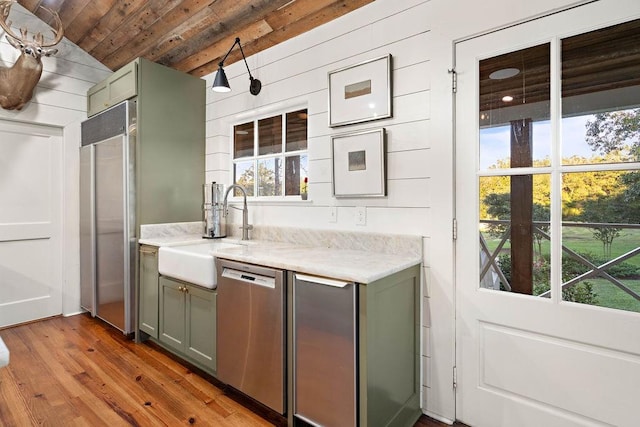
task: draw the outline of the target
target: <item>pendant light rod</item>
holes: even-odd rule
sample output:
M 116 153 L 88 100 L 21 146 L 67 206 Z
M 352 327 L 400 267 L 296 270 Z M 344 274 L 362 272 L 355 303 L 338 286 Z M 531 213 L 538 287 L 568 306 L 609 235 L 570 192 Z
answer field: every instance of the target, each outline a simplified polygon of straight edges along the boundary
M 220 82 L 223 81 L 222 85 L 225 89 L 223 90 L 226 91 L 231 90 L 223 70 L 224 63 L 227 58 L 235 46 L 238 45 L 250 79 L 250 93 L 257 96 L 261 89 L 261 82 L 257 79 L 253 78 L 247 63 L 245 55 L 239 37 L 237 37 L 231 47 L 223 58 L 219 63 L 219 69 L 216 75 L 214 82 L 214 90 L 220 89 L 216 82 Z

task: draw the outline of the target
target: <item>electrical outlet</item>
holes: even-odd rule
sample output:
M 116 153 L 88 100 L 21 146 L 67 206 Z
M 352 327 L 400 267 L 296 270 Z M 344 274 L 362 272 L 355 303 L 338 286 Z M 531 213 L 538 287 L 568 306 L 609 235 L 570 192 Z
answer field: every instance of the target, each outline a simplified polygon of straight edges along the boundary
M 337 207 L 333 206 L 332 206 L 330 207 L 329 208 L 329 220 L 327 220 L 331 223 L 336 223 L 337 221 Z
M 356 222 L 355 220 L 356 225 L 358 225 L 362 226 L 366 225 L 366 207 L 356 207 Z

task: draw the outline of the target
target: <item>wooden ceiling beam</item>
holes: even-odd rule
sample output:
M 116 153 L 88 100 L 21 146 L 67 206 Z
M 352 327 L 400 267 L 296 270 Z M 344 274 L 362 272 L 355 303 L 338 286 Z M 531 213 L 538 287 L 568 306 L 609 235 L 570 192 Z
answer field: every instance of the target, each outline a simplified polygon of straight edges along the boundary
M 236 37 L 240 37 L 241 41 L 244 40 L 249 43 L 264 36 L 272 31 L 272 28 L 263 20 L 251 24 L 240 30 L 221 39 L 216 43 L 201 51 L 189 57 L 184 60 L 172 65 L 172 68 L 182 71 L 187 72 L 196 68 L 201 64 L 209 63 L 217 58 L 222 58 L 231 47 L 235 41 Z
M 228 36 L 238 28 L 242 28 L 248 25 L 261 20 L 282 5 L 286 4 L 288 0 L 261 0 L 248 3 L 235 0 L 218 0 L 207 9 L 202 11 L 203 17 L 194 16 L 192 22 L 186 21 L 146 53 L 144 57 L 164 65 L 171 66 L 199 52 L 223 38 Z
M 336 3 L 339 0 L 316 0 L 311 2 L 307 1 L 307 2 L 299 0 L 269 15 L 266 19 L 271 26 L 276 29 L 280 29 L 295 22 L 308 17 L 311 15 L 318 13 L 323 9 Z
M 158 39 L 163 38 L 172 32 L 174 28 L 209 6 L 211 0 L 184 0 L 163 16 L 163 19 L 156 21 L 139 33 L 138 36 L 132 39 L 126 44 L 105 57 L 102 62 L 108 67 L 112 69 L 117 69 L 134 59 L 140 56 L 146 56 L 146 52 L 156 44 Z
M 275 45 L 299 35 L 316 27 L 363 6 L 374 0 L 336 0 L 316 12 L 311 6 L 306 9 L 311 13 L 304 15 L 303 9 L 299 10 L 300 16 L 295 17 L 291 14 L 292 20 L 282 27 L 273 29 L 274 31 L 252 43 L 243 44 L 243 49 L 246 56 L 250 56 Z M 216 70 L 221 56 L 201 65 L 194 69 L 188 70 L 190 74 L 200 77 L 207 75 Z M 241 55 L 239 51 L 234 51 L 229 56 L 225 64 L 230 64 L 241 59 Z M 277 24 L 287 20 L 275 13 L 268 19 Z M 286 8 L 282 10 L 284 15 L 291 12 Z M 308 6 L 308 3 L 302 3 Z M 294 2 L 292 6 L 297 5 Z
M 70 23 L 74 21 L 77 17 L 81 15 L 83 11 L 92 0 L 66 0 L 61 6 L 59 12 L 58 12 L 64 28 L 68 27 Z
M 108 56 L 115 51 L 124 47 L 131 41 L 138 37 L 140 33 L 174 9 L 181 1 L 179 0 L 154 0 L 147 1 L 145 5 L 128 18 L 122 25 L 95 47 L 90 53 L 95 58 L 101 62 Z
M 91 53 L 96 46 L 102 42 L 111 34 L 119 28 L 127 23 L 129 19 L 133 19 L 137 12 L 146 5 L 147 0 L 117 0 L 115 4 L 104 14 L 98 17 L 94 21 L 86 19 L 82 26 L 81 33 L 76 44 L 85 51 Z M 74 22 L 72 26 L 79 25 Z M 91 3 L 95 7 L 94 2 Z
M 100 20 L 105 14 L 112 10 L 116 0 L 105 0 L 101 1 L 91 1 L 86 5 L 81 14 L 77 15 L 73 21 L 65 27 L 65 35 L 68 39 L 77 44 L 87 32 L 91 31 L 95 26 L 95 22 Z

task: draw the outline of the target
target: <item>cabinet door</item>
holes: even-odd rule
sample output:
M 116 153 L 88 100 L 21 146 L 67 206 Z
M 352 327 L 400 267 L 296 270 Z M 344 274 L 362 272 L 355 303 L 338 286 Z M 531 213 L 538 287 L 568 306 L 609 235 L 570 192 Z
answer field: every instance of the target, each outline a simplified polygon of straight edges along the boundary
M 187 355 L 214 371 L 216 368 L 216 292 L 191 286 L 187 286 L 186 298 L 187 304 L 186 312 L 187 316 L 186 322 L 186 346 L 185 350 Z
M 114 105 L 120 102 L 130 98 L 137 94 L 137 87 L 136 62 L 134 61 L 122 67 L 108 79 L 109 91 L 109 99 L 110 105 Z
M 89 117 L 98 113 L 120 102 L 133 97 L 137 95 L 137 63 L 134 61 L 122 67 L 105 80 L 97 84 L 88 90 L 87 95 L 87 108 Z
M 109 106 L 109 97 L 108 82 L 104 81 L 90 88 L 87 94 L 87 115 L 90 117 L 96 114 L 105 109 Z
M 157 248 L 146 246 L 140 247 L 140 260 L 139 315 L 139 329 L 154 338 L 158 338 L 158 307 L 159 302 L 158 293 L 158 275 L 159 277 L 158 269 Z
M 186 308 L 184 286 L 182 283 L 173 280 L 163 276 L 159 278 L 159 303 L 160 308 L 159 317 L 159 339 L 162 343 L 184 353 L 185 343 L 186 318 L 185 313 Z

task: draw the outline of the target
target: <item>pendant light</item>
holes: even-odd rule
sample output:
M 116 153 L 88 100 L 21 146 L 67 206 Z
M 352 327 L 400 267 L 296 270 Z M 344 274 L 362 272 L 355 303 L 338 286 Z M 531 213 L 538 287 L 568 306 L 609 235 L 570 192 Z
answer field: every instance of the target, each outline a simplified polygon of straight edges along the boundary
M 216 92 L 230 92 L 231 90 L 226 74 L 223 68 L 224 62 L 235 46 L 236 44 L 239 46 L 250 80 L 249 92 L 254 96 L 259 94 L 262 86 L 260 80 L 253 78 L 250 71 L 240 42 L 240 38 L 236 38 L 234 43 L 219 64 L 219 67 L 213 82 L 212 90 Z

